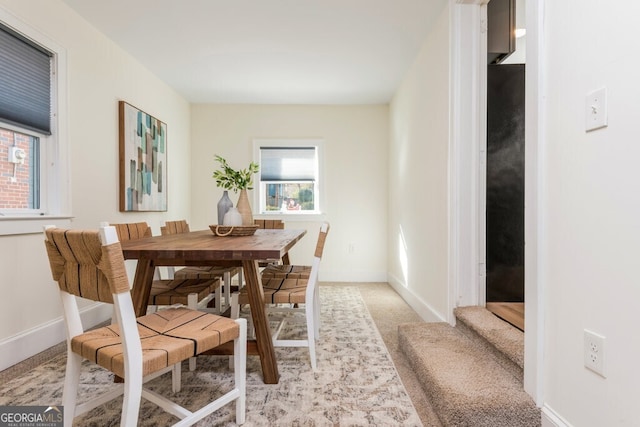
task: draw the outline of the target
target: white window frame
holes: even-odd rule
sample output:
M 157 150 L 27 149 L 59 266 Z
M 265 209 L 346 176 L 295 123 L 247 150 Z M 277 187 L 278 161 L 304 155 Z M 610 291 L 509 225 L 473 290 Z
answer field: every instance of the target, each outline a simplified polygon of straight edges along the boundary
M 281 219 L 289 221 L 312 221 L 324 219 L 325 202 L 326 198 L 324 194 L 324 139 L 295 138 L 289 139 L 253 139 L 253 162 L 260 163 L 260 147 L 315 147 L 318 160 L 318 175 L 315 187 L 314 202 L 316 209 L 313 211 L 291 211 L 284 213 L 280 211 L 266 212 L 261 211 L 265 196 L 262 192 L 262 188 L 259 171 L 254 180 L 253 202 L 255 207 L 255 212 L 254 217 L 265 219 Z
M 51 39 L 23 22 L 0 7 L 0 21 L 6 26 L 53 53 L 52 61 L 51 128 L 51 135 L 42 135 L 32 131 L 0 122 L 0 127 L 40 138 L 40 210 L 0 211 L 0 235 L 11 235 L 41 233 L 44 225 L 68 226 L 71 222 L 70 171 L 67 115 L 67 69 L 66 50 Z

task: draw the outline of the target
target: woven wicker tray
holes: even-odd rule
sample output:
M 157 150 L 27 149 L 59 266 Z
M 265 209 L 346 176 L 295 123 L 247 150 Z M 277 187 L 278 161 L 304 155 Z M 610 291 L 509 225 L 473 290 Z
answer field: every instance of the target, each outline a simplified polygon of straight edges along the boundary
M 254 234 L 259 227 L 258 225 L 242 226 L 235 226 L 213 225 L 208 226 L 214 234 L 214 235 L 222 237 L 233 236 L 249 236 Z

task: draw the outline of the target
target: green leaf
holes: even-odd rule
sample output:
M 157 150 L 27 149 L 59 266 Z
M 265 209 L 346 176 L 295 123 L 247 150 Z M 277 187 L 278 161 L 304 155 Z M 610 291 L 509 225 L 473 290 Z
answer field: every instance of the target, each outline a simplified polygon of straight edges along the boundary
M 249 190 L 253 189 L 253 175 L 259 171 L 259 166 L 256 162 L 251 162 L 248 168 L 240 170 L 235 170 L 229 166 L 226 160 L 219 155 L 215 155 L 214 158 L 220 165 L 220 169 L 214 171 L 212 176 L 215 180 L 217 186 L 229 190 L 236 192 L 243 189 Z

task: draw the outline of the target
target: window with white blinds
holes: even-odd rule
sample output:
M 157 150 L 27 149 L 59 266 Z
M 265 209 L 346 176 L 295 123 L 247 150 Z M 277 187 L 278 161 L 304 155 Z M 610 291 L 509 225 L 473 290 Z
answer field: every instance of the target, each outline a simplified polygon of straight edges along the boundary
M 0 121 L 48 135 L 51 133 L 51 70 L 52 53 L 39 46 L 0 23 Z
M 299 214 L 320 213 L 321 188 L 320 181 L 320 169 L 322 150 L 322 140 L 260 140 L 255 142 L 256 160 L 260 166 L 258 189 L 259 209 L 260 213 L 265 214 L 275 213 L 282 214 Z
M 0 235 L 24 234 L 41 232 L 42 224 L 51 224 L 54 217 L 56 225 L 64 226 L 70 217 L 69 181 L 67 174 L 69 167 L 68 144 L 66 118 L 66 51 L 54 41 L 0 8 L 0 152 L 6 154 L 0 158 L 0 220 Z

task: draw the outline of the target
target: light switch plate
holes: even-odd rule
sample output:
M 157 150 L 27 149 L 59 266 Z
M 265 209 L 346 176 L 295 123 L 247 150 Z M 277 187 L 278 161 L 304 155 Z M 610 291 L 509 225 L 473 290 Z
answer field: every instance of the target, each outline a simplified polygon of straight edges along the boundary
M 586 100 L 585 116 L 586 120 L 586 132 L 602 128 L 607 126 L 607 111 L 606 88 L 602 88 L 587 95 Z

